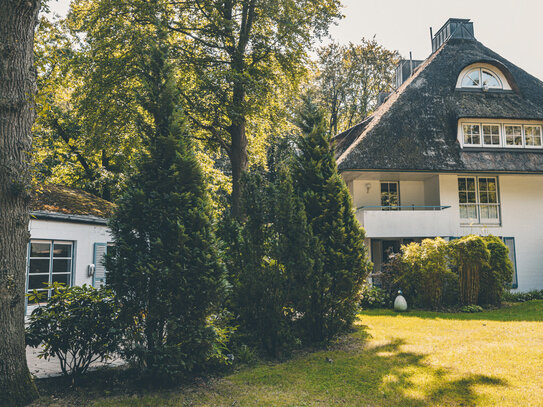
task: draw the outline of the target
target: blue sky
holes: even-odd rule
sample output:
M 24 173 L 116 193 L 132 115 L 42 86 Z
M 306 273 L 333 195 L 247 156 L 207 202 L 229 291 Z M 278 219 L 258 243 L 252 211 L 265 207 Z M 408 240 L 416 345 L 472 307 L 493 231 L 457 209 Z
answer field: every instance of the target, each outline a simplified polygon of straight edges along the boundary
M 375 35 L 378 42 L 390 49 L 398 50 L 406 58 L 411 50 L 414 59 L 425 59 L 431 52 L 429 28 L 433 27 L 435 33 L 449 17 L 469 18 L 474 22 L 475 37 L 485 45 L 538 78 L 543 80 L 543 22 L 543 1 L 539 0 L 447 0 L 343 0 L 345 18 L 331 29 L 333 39 L 342 43 L 357 42 L 363 37 L 370 38 Z M 51 10 L 60 14 L 66 14 L 70 0 L 50 0 Z

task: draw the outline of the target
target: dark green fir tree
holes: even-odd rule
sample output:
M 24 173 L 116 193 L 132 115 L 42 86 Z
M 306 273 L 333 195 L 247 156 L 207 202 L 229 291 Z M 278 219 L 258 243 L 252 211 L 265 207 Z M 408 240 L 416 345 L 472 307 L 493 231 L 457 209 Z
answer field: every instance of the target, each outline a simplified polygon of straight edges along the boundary
M 294 174 L 295 187 L 304 204 L 307 220 L 314 238 L 313 251 L 314 265 L 306 287 L 307 293 L 304 304 L 299 308 L 303 318 L 307 339 L 312 342 L 321 342 L 329 340 L 339 333 L 350 327 L 355 317 L 357 306 L 357 295 L 370 269 L 370 265 L 364 244 L 364 232 L 355 217 L 348 189 L 338 172 L 330 135 L 327 131 L 323 114 L 307 95 L 300 110 L 299 128 L 303 131 L 298 141 L 298 151 Z
M 202 366 L 210 355 L 215 331 L 210 323 L 210 317 L 219 302 L 224 285 L 224 272 L 220 263 L 211 218 L 211 209 L 203 174 L 192 148 L 186 124 L 181 113 L 177 108 L 178 103 L 176 86 L 166 59 L 166 51 L 154 46 L 149 55 L 149 64 L 144 74 L 141 104 L 152 119 L 144 135 L 148 149 L 139 162 L 135 175 L 129 180 L 126 191 L 119 201 L 114 215 L 109 222 L 115 246 L 107 258 L 107 283 L 113 290 L 121 306 L 126 332 L 125 355 L 149 374 L 160 380 L 164 377 L 175 377 L 177 373 L 192 371 Z

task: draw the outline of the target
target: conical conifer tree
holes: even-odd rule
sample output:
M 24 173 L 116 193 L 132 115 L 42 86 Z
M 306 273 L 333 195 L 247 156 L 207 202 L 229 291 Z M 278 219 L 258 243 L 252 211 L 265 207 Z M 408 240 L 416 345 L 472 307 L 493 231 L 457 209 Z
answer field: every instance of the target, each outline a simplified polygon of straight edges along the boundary
M 314 266 L 308 282 L 306 302 L 301 310 L 309 340 L 318 342 L 328 340 L 351 325 L 355 316 L 357 305 L 356 300 L 358 292 L 369 271 L 369 263 L 364 243 L 364 232 L 355 217 L 350 196 L 346 185 L 338 173 L 330 136 L 327 132 L 323 115 L 312 101 L 310 97 L 306 97 L 301 110 L 299 124 L 303 134 L 298 141 L 298 152 L 294 178 L 297 191 L 302 198 L 308 222 L 315 240 L 314 249 Z
M 142 96 L 142 105 L 152 118 L 152 124 L 145 135 L 148 151 L 139 162 L 136 174 L 129 180 L 126 192 L 119 202 L 110 224 L 115 246 L 107 262 L 107 283 L 114 291 L 121 306 L 127 332 L 125 355 L 138 363 L 150 373 L 169 376 L 173 373 L 193 370 L 202 365 L 209 353 L 214 331 L 208 326 L 208 318 L 219 300 L 224 281 L 223 268 L 220 263 L 211 220 L 211 208 L 202 171 L 195 157 L 183 115 L 177 109 L 177 93 L 173 77 L 166 61 L 165 51 L 156 47 L 151 52 L 149 68 L 144 77 L 145 90 Z

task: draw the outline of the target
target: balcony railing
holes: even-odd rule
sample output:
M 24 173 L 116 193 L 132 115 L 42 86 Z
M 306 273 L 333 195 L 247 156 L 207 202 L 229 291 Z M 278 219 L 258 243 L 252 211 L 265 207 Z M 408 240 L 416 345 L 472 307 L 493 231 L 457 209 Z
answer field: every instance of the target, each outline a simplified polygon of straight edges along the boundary
M 450 208 L 450 206 L 431 206 L 409 205 L 404 205 L 402 206 L 362 206 L 357 208 L 357 211 L 439 211 Z

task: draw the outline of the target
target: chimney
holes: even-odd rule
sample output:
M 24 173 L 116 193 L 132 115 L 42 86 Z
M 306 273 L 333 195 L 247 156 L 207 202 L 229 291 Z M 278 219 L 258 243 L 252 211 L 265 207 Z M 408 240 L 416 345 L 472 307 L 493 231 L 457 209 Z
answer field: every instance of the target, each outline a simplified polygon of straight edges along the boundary
M 431 40 L 432 44 L 432 54 L 443 44 L 451 38 L 468 39 L 475 40 L 474 33 L 473 23 L 468 19 L 449 18 L 445 24 L 438 30 Z M 429 32 L 432 32 L 431 28 Z
M 410 51 L 410 59 L 404 59 L 400 60 L 395 70 L 395 89 L 399 88 L 403 82 L 409 78 L 414 72 L 419 65 L 422 64 L 423 60 L 413 60 Z

